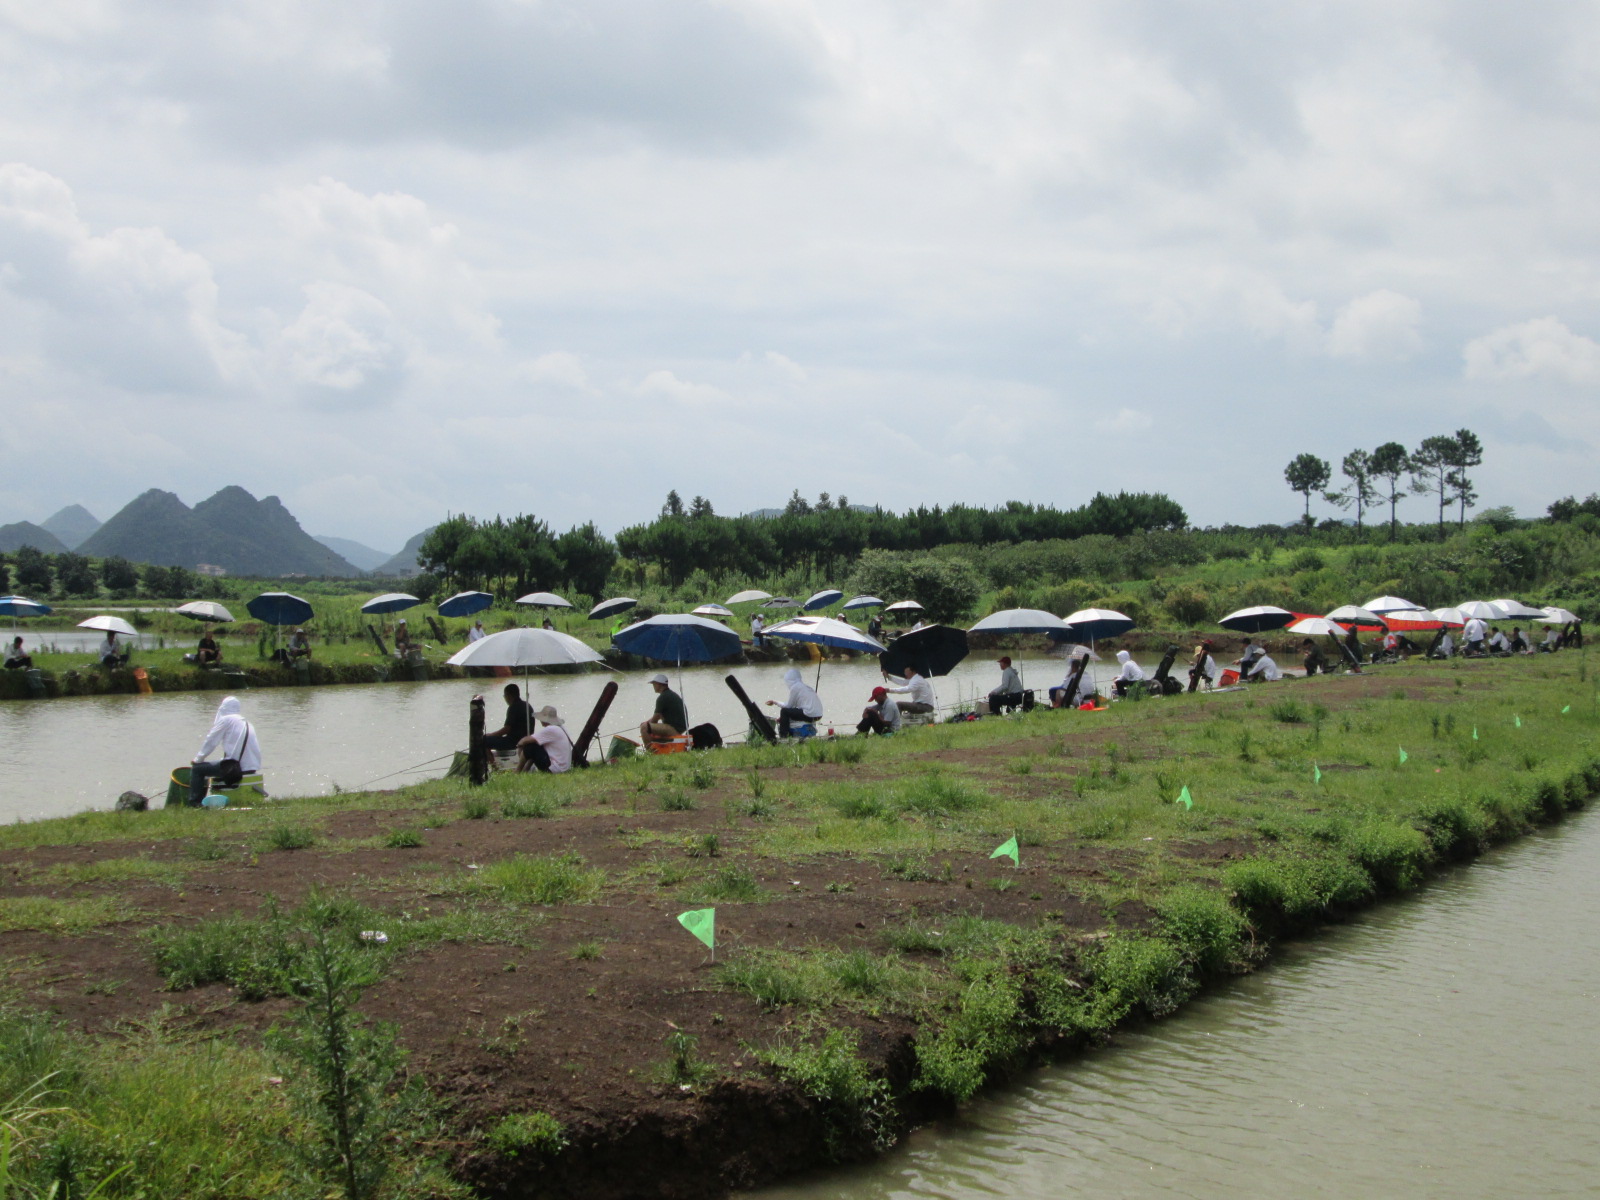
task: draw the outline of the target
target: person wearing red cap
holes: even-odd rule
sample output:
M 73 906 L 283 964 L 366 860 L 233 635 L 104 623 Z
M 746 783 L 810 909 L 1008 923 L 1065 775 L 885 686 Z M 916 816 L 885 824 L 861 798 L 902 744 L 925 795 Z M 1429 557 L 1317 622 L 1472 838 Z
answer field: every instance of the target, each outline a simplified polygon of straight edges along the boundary
M 997 661 L 1002 669 L 999 685 L 988 694 L 988 698 L 991 712 L 999 712 L 1020 707 L 1023 703 L 1023 687 L 1019 674 L 1012 665 L 1012 661 L 1009 656 L 1001 656 Z
M 875 733 L 881 735 L 897 732 L 901 726 L 901 715 L 899 707 L 886 688 L 879 686 L 872 690 L 870 704 L 863 710 L 862 719 L 856 727 L 859 734 Z

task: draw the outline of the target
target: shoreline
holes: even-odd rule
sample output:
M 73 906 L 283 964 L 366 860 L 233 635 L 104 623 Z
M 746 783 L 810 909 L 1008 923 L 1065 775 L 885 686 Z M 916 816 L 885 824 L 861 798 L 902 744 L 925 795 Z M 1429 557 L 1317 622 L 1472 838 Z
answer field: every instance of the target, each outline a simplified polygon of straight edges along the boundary
M 401 948 L 362 1009 L 399 1024 L 414 1065 L 451 1111 L 453 1171 L 488 1195 L 707 1196 L 875 1152 L 883 1141 L 952 1112 L 980 1086 L 1102 1041 L 1123 1024 L 1173 1012 L 1209 980 L 1254 969 L 1275 941 L 1416 888 L 1437 872 L 1584 806 L 1600 786 L 1600 763 L 1581 748 L 1600 720 L 1592 706 L 1567 702 L 1579 664 L 1543 657 L 1523 663 L 1430 664 L 1213 697 L 1125 703 L 1100 716 L 1050 713 L 920 730 L 835 758 L 847 745 L 739 750 L 688 762 L 646 761 L 569 778 L 511 777 L 474 790 L 443 781 L 390 792 L 277 802 L 255 812 L 98 814 L 0 830 L 1 902 L 24 895 L 79 899 L 122 862 L 123 902 L 145 910 L 134 926 L 197 928 L 227 912 L 255 919 L 267 894 L 295 904 L 318 880 L 344 885 L 397 933 L 419 906 L 482 914 L 501 904 L 522 932 L 488 931 Z M 39 956 L 61 1018 L 86 1031 L 150 1010 L 162 985 L 136 927 L 73 936 L 43 930 L 0 933 L 0 950 Z M 531 906 L 485 887 L 481 873 L 509 859 L 579 854 L 594 891 Z M 245 1001 L 237 984 L 221 980 L 164 995 L 189 1010 L 197 1031 L 260 1030 L 285 1011 L 285 1000 Z M 516 1114 L 543 1113 L 561 1128 L 561 1149 L 510 1146 L 495 1131 Z M 678 910 L 711 903 L 725 931 L 718 966 L 672 920 Z M 687 1055 L 709 1071 L 685 1086 L 664 1074 L 674 1031 L 696 1040 Z M 94 972 L 128 978 L 125 999 L 72 991 Z M 274 851 L 269 840 L 286 821 L 316 831 L 314 845 Z M 1009 828 L 1022 846 L 1019 867 L 988 856 Z M 241 845 L 222 859 L 195 860 L 189 852 L 216 837 Z M 384 844 L 400 828 L 419 831 L 409 850 Z M 1182 778 L 1195 807 L 1172 803 Z

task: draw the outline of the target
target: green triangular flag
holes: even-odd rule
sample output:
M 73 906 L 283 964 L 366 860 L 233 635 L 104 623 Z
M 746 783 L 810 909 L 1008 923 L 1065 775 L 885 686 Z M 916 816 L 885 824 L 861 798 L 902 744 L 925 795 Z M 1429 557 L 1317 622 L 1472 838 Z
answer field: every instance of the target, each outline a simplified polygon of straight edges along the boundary
M 1522 727 L 1522 722 L 1520 714 L 1514 716 L 1515 725 L 1518 729 Z
M 1570 703 L 1561 710 L 1562 714 L 1566 714 L 1570 712 L 1571 708 Z
M 1184 785 L 1180 793 L 1174 802 L 1183 804 L 1188 809 L 1192 809 L 1193 803 L 1188 787 Z
M 1314 782 L 1320 784 L 1322 776 L 1319 765 L 1315 763 L 1313 764 L 1314 778 Z
M 990 858 L 1009 857 L 1013 862 L 1014 866 L 1020 866 L 1020 858 L 1017 837 L 1013 836 L 998 847 L 991 853 Z
M 698 910 L 690 910 L 679 914 L 677 919 L 681 925 L 709 948 L 714 956 L 715 950 L 715 908 L 707 908 Z
M 1475 726 L 1472 732 L 1472 736 L 1473 740 L 1479 740 L 1478 730 Z
M 1403 747 L 1399 749 L 1399 761 L 1402 765 L 1408 761 L 1408 756 Z

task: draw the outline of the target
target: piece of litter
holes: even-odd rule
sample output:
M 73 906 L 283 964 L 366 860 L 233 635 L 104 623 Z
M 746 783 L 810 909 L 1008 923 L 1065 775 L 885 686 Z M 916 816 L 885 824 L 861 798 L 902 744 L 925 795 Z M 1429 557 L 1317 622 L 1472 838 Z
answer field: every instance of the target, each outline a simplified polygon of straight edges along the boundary
M 359 935 L 361 940 L 380 944 L 384 944 L 388 942 L 388 936 L 386 932 L 373 930 L 363 930 Z
M 467 869 L 474 870 L 479 869 L 479 864 L 467 864 Z
M 1155 840 L 1150 836 L 1148 836 L 1141 839 L 1145 841 L 1150 841 Z

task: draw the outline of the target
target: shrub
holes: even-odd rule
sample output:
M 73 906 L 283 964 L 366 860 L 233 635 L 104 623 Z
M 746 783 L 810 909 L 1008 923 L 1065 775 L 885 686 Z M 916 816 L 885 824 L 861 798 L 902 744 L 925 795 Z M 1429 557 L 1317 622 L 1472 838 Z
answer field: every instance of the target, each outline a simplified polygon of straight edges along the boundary
M 424 844 L 421 831 L 415 828 L 408 827 L 391 831 L 385 838 L 384 845 L 388 848 L 418 848 Z
M 1082 956 L 1089 984 L 1076 1004 L 1056 1013 L 1057 1022 L 1070 1029 L 1073 1024 L 1088 1031 L 1107 1030 L 1137 1008 L 1156 1018 L 1174 1011 L 1194 990 L 1193 977 L 1178 946 L 1163 939 L 1141 935 L 1117 934 L 1100 942 Z M 1072 1024 L 1060 1021 L 1064 1015 Z
M 987 961 L 969 968 L 970 977 L 956 1005 L 934 1037 L 920 1036 L 915 1046 L 919 1071 L 913 1086 L 938 1092 L 958 1101 L 966 1101 L 982 1086 L 990 1067 L 1015 1055 L 1026 1044 L 1021 1024 L 1022 989 L 1019 981 L 1011 975 L 1004 961 Z
M 264 836 L 265 847 L 270 850 L 289 851 L 307 848 L 315 843 L 315 835 L 311 829 L 303 825 L 280 822 L 270 826 Z
M 489 1132 L 488 1141 L 491 1148 L 503 1157 L 514 1158 L 524 1153 L 540 1157 L 549 1157 L 558 1153 L 569 1144 L 563 1124 L 546 1112 L 537 1111 L 530 1113 L 511 1114 L 502 1118 Z
M 1194 885 L 1185 885 L 1167 892 L 1154 906 L 1163 933 L 1178 947 L 1187 963 L 1200 975 L 1209 975 L 1237 968 L 1242 964 L 1246 922 L 1240 913 L 1217 891 Z
M 818 1105 L 825 1121 L 827 1153 L 838 1161 L 867 1148 L 881 1151 L 893 1144 L 897 1118 L 887 1082 L 872 1077 L 857 1051 L 856 1035 L 849 1030 L 833 1029 L 815 1043 L 779 1045 L 762 1052 L 761 1058 L 775 1069 L 779 1075 Z
M 1369 874 L 1384 891 L 1407 891 L 1420 882 L 1429 856 L 1429 843 L 1424 834 L 1413 826 L 1373 819 L 1342 831 L 1340 841 L 1346 853 Z
M 1483 812 L 1461 796 L 1442 796 L 1436 798 L 1418 811 L 1416 818 L 1434 853 L 1441 857 L 1461 858 L 1480 852 L 1490 825 Z M 1520 810 L 1521 805 L 1505 797 L 1506 801 Z
M 1308 855 L 1248 859 L 1227 869 L 1225 882 L 1247 913 L 1256 918 L 1280 918 L 1292 924 L 1306 922 L 1333 908 L 1348 907 L 1368 899 L 1373 893 L 1373 881 L 1362 869 L 1340 855 L 1313 856 Z

